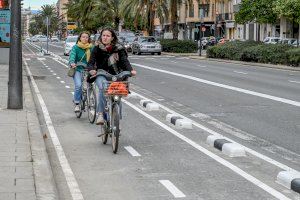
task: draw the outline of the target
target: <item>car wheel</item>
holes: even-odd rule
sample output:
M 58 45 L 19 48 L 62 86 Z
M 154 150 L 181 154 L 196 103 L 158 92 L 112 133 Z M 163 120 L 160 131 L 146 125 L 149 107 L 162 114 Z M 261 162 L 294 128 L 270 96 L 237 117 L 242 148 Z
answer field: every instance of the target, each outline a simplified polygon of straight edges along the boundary
M 154 55 L 154 52 L 152 52 L 151 55 Z
M 156 53 L 159 55 L 161 55 L 161 52 Z

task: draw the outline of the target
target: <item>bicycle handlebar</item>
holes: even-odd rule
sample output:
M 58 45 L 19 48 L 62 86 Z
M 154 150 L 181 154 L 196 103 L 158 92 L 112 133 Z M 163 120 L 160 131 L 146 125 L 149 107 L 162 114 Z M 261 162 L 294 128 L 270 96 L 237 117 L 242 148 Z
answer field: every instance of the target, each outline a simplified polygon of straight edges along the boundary
M 92 76 L 93 77 L 99 76 L 103 76 L 109 81 L 120 81 L 124 80 L 124 79 L 132 76 L 130 71 L 124 71 L 116 75 L 113 75 L 102 69 L 101 69 L 97 70 L 97 71 L 96 75 Z

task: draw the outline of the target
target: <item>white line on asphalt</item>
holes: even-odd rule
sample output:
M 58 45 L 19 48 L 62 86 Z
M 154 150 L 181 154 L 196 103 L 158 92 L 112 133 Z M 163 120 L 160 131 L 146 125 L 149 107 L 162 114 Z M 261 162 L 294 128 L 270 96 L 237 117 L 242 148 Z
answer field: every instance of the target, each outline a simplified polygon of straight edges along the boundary
M 74 92 L 71 92 L 72 95 L 74 95 Z
M 208 66 L 201 65 L 197 65 L 197 66 L 202 68 L 206 68 Z
M 64 48 L 64 47 L 51 44 L 48 45 L 60 48 Z
M 144 99 L 155 103 L 159 105 L 159 107 L 170 113 L 173 113 L 177 115 L 175 116 L 179 116 L 185 119 L 192 121 L 193 125 L 211 134 L 216 136 L 221 137 L 231 142 L 236 143 L 238 143 L 231 139 L 224 136 L 202 125 L 198 123 L 191 119 L 187 118 L 184 116 L 166 107 L 151 99 L 147 98 L 142 95 L 132 91 L 131 93 L 134 95 L 138 96 L 142 99 Z M 263 160 L 284 170 L 289 171 L 296 171 L 296 170 L 285 165 L 271 158 L 257 152 L 251 149 L 240 144 L 240 145 L 244 147 L 247 152 Z
M 144 58 L 147 60 L 153 60 L 155 58 L 150 58 L 152 57 L 148 58 Z
M 170 62 L 177 63 L 176 61 L 172 61 Z
M 289 82 L 294 83 L 299 83 L 300 85 L 300 82 L 299 81 L 295 81 L 289 80 Z
M 169 58 L 159 58 L 162 60 L 169 60 Z
M 34 88 L 34 90 L 37 96 L 42 109 L 45 121 L 52 140 L 52 142 L 56 151 L 57 156 L 65 177 L 66 179 L 67 184 L 73 200 L 84 200 L 83 196 L 81 192 L 73 172 L 70 166 L 63 149 L 60 143 L 59 139 L 57 135 L 50 116 L 48 110 L 41 94 L 36 83 L 35 82 L 32 76 L 32 74 L 28 66 L 26 61 L 24 61 L 27 71 L 28 75 L 30 76 L 31 82 Z
M 245 75 L 249 73 L 237 71 L 234 71 L 234 73 L 242 74 L 246 74 Z
M 134 157 L 138 157 L 141 156 L 133 147 L 129 146 L 125 146 L 124 148 Z
M 71 87 L 69 86 L 64 86 L 69 89 Z
M 66 82 L 64 81 L 59 81 L 63 84 Z
M 46 60 L 45 58 L 37 58 L 39 61 Z
M 138 64 L 136 63 L 131 63 L 136 66 L 154 71 L 156 71 L 172 75 L 188 79 L 203 83 L 231 90 L 247 94 L 264 98 L 284 103 L 295 106 L 300 107 L 300 102 L 295 101 L 288 99 L 283 98 L 270 95 L 253 91 L 236 87 L 218 83 L 195 77 L 178 73 L 165 70 L 163 70 L 147 66 Z
M 58 74 L 54 73 L 52 74 L 55 76 Z
M 30 61 L 32 59 L 28 58 L 25 58 L 26 61 Z
M 51 73 L 53 73 L 53 70 L 50 70 Z
M 61 62 L 56 59 L 52 59 L 54 60 L 67 68 L 69 68 L 69 66 Z
M 159 180 L 160 183 L 167 188 L 167 191 L 168 189 L 170 193 L 172 193 L 175 198 L 182 198 L 187 196 L 179 190 L 173 183 L 168 180 Z
M 60 79 L 60 77 L 55 77 L 58 79 Z
M 213 159 L 223 165 L 230 169 L 244 178 L 255 185 L 261 188 L 278 199 L 283 200 L 290 200 L 288 197 L 269 186 L 264 183 L 236 166 L 224 159 L 206 149 L 198 144 L 192 140 L 186 137 L 168 126 L 158 120 L 129 102 L 123 99 L 122 100 L 122 101 L 135 110 L 155 123 L 175 136 L 189 144 L 195 148 Z

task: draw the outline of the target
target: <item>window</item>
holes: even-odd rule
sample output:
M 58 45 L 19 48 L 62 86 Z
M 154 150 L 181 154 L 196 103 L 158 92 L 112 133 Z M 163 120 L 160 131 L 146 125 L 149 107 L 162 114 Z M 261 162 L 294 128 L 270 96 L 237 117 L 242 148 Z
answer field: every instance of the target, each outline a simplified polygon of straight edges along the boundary
M 189 8 L 189 17 L 194 17 L 194 4 L 192 3 L 190 3 Z
M 208 17 L 209 15 L 209 6 L 211 5 L 207 4 L 199 4 L 199 18 L 204 17 Z

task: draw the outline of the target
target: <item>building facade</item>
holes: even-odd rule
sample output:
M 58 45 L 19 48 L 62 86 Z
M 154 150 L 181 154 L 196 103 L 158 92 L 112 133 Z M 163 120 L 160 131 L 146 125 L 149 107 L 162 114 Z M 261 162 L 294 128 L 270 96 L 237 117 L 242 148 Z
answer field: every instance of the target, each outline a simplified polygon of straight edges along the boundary
M 30 36 L 29 31 L 30 24 L 32 16 L 31 9 L 29 8 L 25 8 L 27 9 L 22 9 L 21 12 L 21 18 L 22 22 L 21 26 L 22 30 L 22 35 L 23 37 L 27 37 Z

